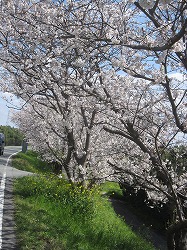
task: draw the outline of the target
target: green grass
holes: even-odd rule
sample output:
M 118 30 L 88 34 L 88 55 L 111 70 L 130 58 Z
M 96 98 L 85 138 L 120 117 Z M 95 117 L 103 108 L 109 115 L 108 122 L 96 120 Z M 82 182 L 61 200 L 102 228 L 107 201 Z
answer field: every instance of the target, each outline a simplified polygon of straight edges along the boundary
M 150 210 L 145 210 L 145 208 L 141 206 L 134 204 L 129 200 L 126 200 L 120 187 L 118 183 L 112 182 L 107 181 L 101 185 L 101 194 L 104 196 L 111 198 L 118 199 L 122 200 L 126 207 L 135 215 L 142 221 L 142 229 L 140 229 L 140 233 L 141 235 L 145 235 L 146 238 L 149 238 L 149 233 L 150 235 L 149 229 L 153 229 L 158 232 L 164 236 L 166 235 L 166 231 L 167 223 L 166 226 L 160 217 L 152 216 L 154 215 L 150 213 Z
M 46 175 L 26 177 L 17 179 L 14 184 L 14 193 L 16 210 L 15 214 L 18 245 L 18 249 L 22 250 L 31 249 L 40 250 L 44 249 L 57 250 L 113 250 L 153 250 L 153 247 L 139 236 L 134 233 L 124 222 L 123 220 L 116 215 L 106 197 L 101 196 L 100 188 L 96 187 L 91 190 L 86 190 L 79 186 L 70 185 L 66 180 L 60 179 L 54 175 L 48 174 Z M 112 189 L 111 185 L 117 185 L 109 182 L 105 187 L 102 187 L 104 191 Z
M 122 191 L 118 183 L 114 182 L 106 181 L 105 183 L 101 184 L 101 193 L 103 196 L 107 196 L 113 198 L 119 199 L 123 199 L 124 198 L 123 195 Z
M 20 152 L 12 157 L 12 163 L 14 167 L 20 170 L 27 171 L 35 173 L 49 173 L 53 171 L 53 169 L 52 164 L 47 163 L 42 161 L 39 157 L 37 153 L 30 150 L 29 150 L 25 153 Z

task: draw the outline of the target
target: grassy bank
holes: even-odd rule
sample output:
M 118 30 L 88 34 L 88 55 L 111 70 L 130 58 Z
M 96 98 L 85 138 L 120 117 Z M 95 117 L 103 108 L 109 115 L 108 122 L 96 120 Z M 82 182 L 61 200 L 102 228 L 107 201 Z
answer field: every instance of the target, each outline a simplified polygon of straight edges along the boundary
M 15 181 L 14 190 L 15 195 L 16 213 L 15 215 L 17 228 L 17 236 L 20 250 L 30 249 L 43 250 L 41 249 L 60 250 L 116 250 L 150 250 L 154 248 L 134 233 L 131 230 L 119 217 L 117 217 L 107 199 L 102 197 L 100 189 L 98 187 L 91 190 L 84 190 L 82 186 L 77 187 L 73 186 L 68 183 L 64 179 L 60 179 L 50 173 L 39 176 L 24 177 Z M 13 166 L 15 160 L 20 162 L 24 159 L 25 166 L 27 166 L 26 159 L 27 155 L 20 156 L 18 153 L 18 158 L 13 159 Z M 29 159 L 29 165 L 31 164 Z
M 17 154 L 12 157 L 12 163 L 14 167 L 20 170 L 27 171 L 35 173 L 52 173 L 53 169 L 53 166 L 50 164 L 46 162 L 44 162 L 39 158 L 37 153 L 30 150 L 28 150 L 27 153 L 23 153 L 21 152 Z

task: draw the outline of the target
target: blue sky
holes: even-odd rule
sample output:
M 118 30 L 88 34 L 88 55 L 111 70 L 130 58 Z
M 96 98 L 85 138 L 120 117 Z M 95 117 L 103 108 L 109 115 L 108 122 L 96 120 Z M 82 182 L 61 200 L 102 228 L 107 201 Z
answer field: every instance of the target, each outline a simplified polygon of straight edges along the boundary
M 10 94 L 6 93 L 7 94 L 2 94 L 2 92 L 0 92 L 0 125 L 8 125 L 14 127 L 15 127 L 15 124 L 11 122 L 10 117 L 11 119 L 11 111 L 16 109 L 12 109 L 11 107 L 13 107 L 11 104 L 1 97 L 4 96 L 9 99 L 10 99 Z M 18 100 L 14 98 L 13 99 L 13 103 L 18 104 Z
M 9 116 L 10 112 L 9 112 L 10 110 L 7 106 L 7 102 L 0 97 L 0 125 L 10 125 L 11 127 L 12 123 L 10 124 Z

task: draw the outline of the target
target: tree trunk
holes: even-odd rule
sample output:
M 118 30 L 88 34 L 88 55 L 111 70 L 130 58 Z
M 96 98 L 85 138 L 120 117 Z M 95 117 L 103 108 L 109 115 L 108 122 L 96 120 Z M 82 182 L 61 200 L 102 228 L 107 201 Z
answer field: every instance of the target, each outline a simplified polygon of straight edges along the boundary
M 167 242 L 168 250 L 187 250 L 187 220 L 185 220 L 181 222 L 177 222 L 169 227 L 168 229 L 167 236 Z

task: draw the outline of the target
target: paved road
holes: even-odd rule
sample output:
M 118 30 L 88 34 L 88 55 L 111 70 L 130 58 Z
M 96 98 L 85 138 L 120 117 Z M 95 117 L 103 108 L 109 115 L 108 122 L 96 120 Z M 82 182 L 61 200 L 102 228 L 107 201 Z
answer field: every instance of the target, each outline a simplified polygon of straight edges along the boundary
M 4 151 L 4 155 L 0 157 L 0 211 L 0 249 L 5 250 L 17 249 L 16 244 L 15 230 L 14 229 L 15 225 L 13 217 L 14 210 L 13 203 L 12 185 L 13 179 L 31 174 L 33 174 L 25 171 L 18 170 L 11 167 L 11 163 L 10 159 L 11 155 L 12 155 L 20 151 L 21 151 L 21 147 L 17 147 L 7 146 Z

